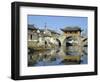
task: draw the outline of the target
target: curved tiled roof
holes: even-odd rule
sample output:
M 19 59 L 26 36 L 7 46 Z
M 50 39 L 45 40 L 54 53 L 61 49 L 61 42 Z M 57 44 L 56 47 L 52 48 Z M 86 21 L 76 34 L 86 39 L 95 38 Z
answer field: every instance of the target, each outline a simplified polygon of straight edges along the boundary
M 70 31 L 82 31 L 80 27 L 77 26 L 73 27 L 67 26 L 69 27 L 66 27 L 62 29 L 61 30 L 65 32 Z
M 28 29 L 33 30 L 37 30 L 37 29 L 34 25 L 33 23 L 33 25 L 29 24 L 28 25 Z
M 52 33 L 57 34 L 61 35 L 60 34 L 53 30 L 49 29 L 47 29 L 47 30 L 51 32 Z M 46 29 L 44 29 L 38 29 L 42 32 Z

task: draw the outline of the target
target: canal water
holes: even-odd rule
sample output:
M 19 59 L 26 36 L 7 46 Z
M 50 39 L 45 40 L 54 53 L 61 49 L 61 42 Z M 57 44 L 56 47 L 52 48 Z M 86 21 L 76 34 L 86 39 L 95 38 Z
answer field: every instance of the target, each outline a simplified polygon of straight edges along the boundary
M 63 48 L 49 49 L 51 50 L 47 49 L 49 50 L 40 51 L 36 51 L 34 50 L 28 53 L 28 67 L 37 66 L 46 66 L 61 65 L 72 65 L 83 64 L 87 64 L 88 62 L 87 63 L 88 60 L 87 47 L 84 47 L 82 51 L 80 52 L 73 49 L 71 48 L 73 47 L 69 47 L 69 48 L 65 50 Z

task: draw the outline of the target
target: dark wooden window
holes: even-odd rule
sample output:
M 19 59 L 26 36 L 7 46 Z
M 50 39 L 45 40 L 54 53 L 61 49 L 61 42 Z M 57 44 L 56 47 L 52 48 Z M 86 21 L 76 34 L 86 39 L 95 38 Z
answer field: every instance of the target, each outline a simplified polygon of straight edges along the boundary
M 30 38 L 32 41 L 32 35 L 31 33 Z

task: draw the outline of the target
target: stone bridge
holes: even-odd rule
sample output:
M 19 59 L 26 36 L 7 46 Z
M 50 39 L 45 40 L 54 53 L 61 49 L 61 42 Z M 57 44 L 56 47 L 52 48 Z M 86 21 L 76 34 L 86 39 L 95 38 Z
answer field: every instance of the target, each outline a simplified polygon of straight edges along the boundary
M 83 37 L 85 38 L 82 38 L 82 44 L 84 47 L 88 46 L 88 41 L 87 37 Z
M 80 36 L 75 36 L 73 37 L 77 38 L 77 42 L 75 42 L 79 45 L 83 46 L 87 46 L 88 44 L 88 40 L 85 36 L 84 38 Z M 63 46 L 67 45 L 65 44 L 67 40 L 68 36 L 69 37 L 71 36 L 61 35 L 57 38 L 59 41 L 60 41 L 62 46 Z

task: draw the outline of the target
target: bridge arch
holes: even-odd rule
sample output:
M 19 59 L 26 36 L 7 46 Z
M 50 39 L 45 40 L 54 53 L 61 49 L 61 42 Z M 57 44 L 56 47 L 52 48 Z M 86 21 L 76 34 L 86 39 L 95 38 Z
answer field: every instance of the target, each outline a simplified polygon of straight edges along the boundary
M 69 42 L 72 40 L 72 36 L 68 36 L 70 37 L 66 37 L 63 42 L 62 44 L 66 47 L 68 46 L 72 46 L 73 45 Z
M 56 38 L 56 40 L 58 44 L 59 47 L 61 47 L 61 41 L 60 40 Z

